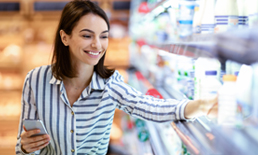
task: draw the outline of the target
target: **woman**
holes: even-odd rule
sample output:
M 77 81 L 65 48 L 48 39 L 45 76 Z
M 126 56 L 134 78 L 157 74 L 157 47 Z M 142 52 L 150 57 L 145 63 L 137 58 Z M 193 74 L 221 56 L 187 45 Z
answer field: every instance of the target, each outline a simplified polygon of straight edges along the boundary
M 208 114 L 209 110 L 214 106 L 217 100 L 205 101 L 199 100 L 195 101 L 181 100 L 183 101 L 171 100 L 163 100 L 143 95 L 133 88 L 123 82 L 123 77 L 116 71 L 105 68 L 103 64 L 108 45 L 109 25 L 108 19 L 103 10 L 90 1 L 76 0 L 67 4 L 63 10 L 58 28 L 56 34 L 52 65 L 38 67 L 28 73 L 24 85 L 22 97 L 22 111 L 16 148 L 16 154 L 28 154 L 30 153 L 48 155 L 49 154 L 63 155 L 74 154 L 106 154 L 115 108 L 122 110 L 131 115 L 139 118 L 156 122 L 167 122 L 175 120 L 181 120 Z M 48 134 L 40 136 L 32 137 L 30 136 L 39 132 L 38 129 L 27 131 L 23 125 L 23 119 L 38 119 L 42 120 L 47 130 Z

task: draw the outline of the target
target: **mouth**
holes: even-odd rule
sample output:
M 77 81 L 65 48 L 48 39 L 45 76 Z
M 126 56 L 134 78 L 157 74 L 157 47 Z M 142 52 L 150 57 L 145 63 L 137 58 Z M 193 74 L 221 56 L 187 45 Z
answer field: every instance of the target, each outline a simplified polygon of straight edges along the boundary
M 97 56 L 102 52 L 100 51 L 101 52 L 95 51 L 86 51 L 84 50 L 85 53 L 95 56 Z

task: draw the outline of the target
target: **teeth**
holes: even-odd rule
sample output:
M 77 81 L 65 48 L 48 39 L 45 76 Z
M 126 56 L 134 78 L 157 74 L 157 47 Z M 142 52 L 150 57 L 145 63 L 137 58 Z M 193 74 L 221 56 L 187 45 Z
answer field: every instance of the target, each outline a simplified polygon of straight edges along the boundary
M 89 52 L 88 51 L 89 54 L 94 55 L 99 55 L 99 53 Z

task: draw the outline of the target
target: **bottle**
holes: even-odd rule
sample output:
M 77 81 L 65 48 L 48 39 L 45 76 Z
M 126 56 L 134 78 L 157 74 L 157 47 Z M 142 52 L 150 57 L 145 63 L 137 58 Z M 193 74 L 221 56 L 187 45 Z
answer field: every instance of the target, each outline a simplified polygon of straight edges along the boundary
M 239 15 L 238 18 L 239 16 L 238 21 L 238 27 L 239 29 L 243 29 L 248 27 L 248 15 L 247 8 L 248 10 L 247 5 L 247 0 L 237 0 L 238 12 Z
M 219 79 L 220 77 L 220 70 L 221 66 L 220 62 L 216 59 L 211 58 L 207 58 L 199 57 L 195 62 L 195 67 L 194 89 L 194 99 L 200 99 L 200 86 L 201 82 L 205 77 L 205 71 L 212 70 L 218 71 L 217 72 L 216 78 Z
M 238 11 L 237 4 L 236 0 L 217 0 L 217 2 L 215 8 L 215 23 L 216 25 L 214 31 L 215 33 L 222 32 L 226 31 L 230 29 L 234 29 L 238 28 Z
M 239 74 L 237 78 L 236 85 L 237 92 L 237 96 L 238 112 L 240 120 L 241 122 L 241 119 L 250 116 L 252 107 L 252 102 L 251 98 L 253 81 L 253 71 L 251 66 L 246 65 L 242 65 L 239 71 Z
M 258 0 L 247 0 L 248 14 L 248 24 L 250 28 L 252 28 L 258 25 Z
M 231 126 L 235 125 L 236 121 L 237 104 L 236 97 L 236 79 L 237 79 L 235 75 L 224 75 L 223 78 L 223 82 L 224 82 L 222 86 L 218 92 L 218 124 L 223 125 L 227 125 Z
M 180 0 L 179 3 L 179 34 L 180 38 L 184 38 L 190 35 L 192 35 L 193 16 L 194 16 L 195 1 L 187 0 Z
M 258 77 L 258 63 L 256 63 L 252 65 L 253 70 L 253 74 L 252 78 L 253 76 L 252 84 L 251 99 L 253 103 L 258 103 L 258 97 L 257 99 L 258 89 L 258 79 L 257 81 Z M 254 121 L 255 119 L 255 122 L 258 122 L 258 104 L 253 104 L 252 113 L 252 117 Z M 254 80 L 255 79 L 257 80 Z
M 203 99 L 208 99 L 216 97 L 217 94 L 219 89 L 220 89 L 222 85 L 217 78 L 217 71 L 215 70 L 208 70 L 210 71 L 205 71 L 205 76 L 202 81 L 201 79 L 200 90 L 200 98 Z
M 193 34 L 201 34 L 201 24 L 203 16 L 205 5 L 206 0 L 198 0 L 200 1 L 196 1 L 195 11 L 193 19 Z
M 214 31 L 215 22 L 214 17 L 215 0 L 206 0 L 205 7 L 203 15 L 201 24 L 201 28 L 202 34 L 213 33 Z

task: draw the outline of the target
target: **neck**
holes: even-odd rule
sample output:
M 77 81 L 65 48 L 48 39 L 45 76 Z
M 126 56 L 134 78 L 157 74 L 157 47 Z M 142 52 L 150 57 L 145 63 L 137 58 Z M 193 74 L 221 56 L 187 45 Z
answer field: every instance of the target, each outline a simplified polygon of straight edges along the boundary
M 81 66 L 75 67 L 77 71 L 77 77 L 71 78 L 65 78 L 63 81 L 65 85 L 69 85 L 69 87 L 72 87 L 76 89 L 84 89 L 90 84 L 91 78 L 93 74 L 94 67 L 92 66 L 88 66 L 88 65 L 86 66 L 85 65 Z

